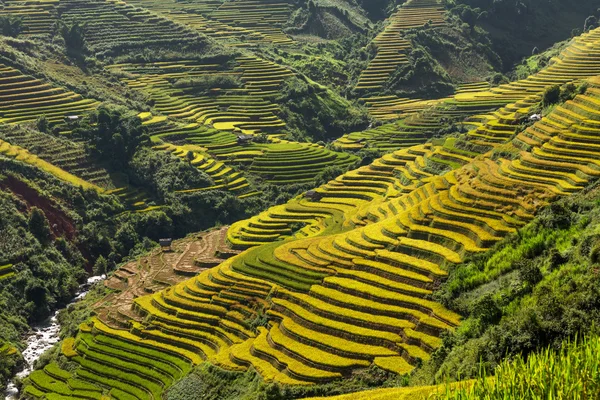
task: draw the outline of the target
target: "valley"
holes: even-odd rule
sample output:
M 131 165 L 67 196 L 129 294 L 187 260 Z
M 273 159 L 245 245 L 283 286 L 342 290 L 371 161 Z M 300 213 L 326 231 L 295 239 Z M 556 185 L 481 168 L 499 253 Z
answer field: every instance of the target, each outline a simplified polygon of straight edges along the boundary
M 595 323 L 600 321 L 598 288 L 600 140 L 600 29 L 593 2 L 583 1 L 569 10 L 568 2 L 525 1 L 520 6 L 535 33 L 521 31 L 505 2 L 424 0 L 363 2 L 340 0 L 31 0 L 0 1 L 0 307 L 0 381 L 4 386 L 22 366 L 27 331 L 59 310 L 57 344 L 39 358 L 30 374 L 17 381 L 19 399 L 239 399 L 354 398 L 469 399 L 515 391 L 499 377 L 510 376 L 515 387 L 535 387 L 541 397 L 576 389 L 584 399 L 599 388 L 595 377 L 584 387 L 567 380 L 539 389 L 534 383 L 544 362 L 551 358 L 561 367 L 582 351 L 580 371 L 594 370 Z M 541 38 L 547 22 L 563 13 L 569 17 L 557 22 L 557 32 L 572 32 L 552 47 Z M 68 305 L 89 276 L 107 275 L 83 301 Z M 505 19 L 504 29 L 491 18 Z

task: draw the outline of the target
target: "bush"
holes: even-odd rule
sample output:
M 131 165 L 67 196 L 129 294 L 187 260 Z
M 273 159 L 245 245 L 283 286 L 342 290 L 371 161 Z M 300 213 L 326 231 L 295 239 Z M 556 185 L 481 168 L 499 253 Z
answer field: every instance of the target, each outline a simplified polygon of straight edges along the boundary
M 559 85 L 556 85 L 549 87 L 544 91 L 542 99 L 542 105 L 545 106 L 553 105 L 558 103 L 560 99 L 561 91 L 561 90 Z
M 23 26 L 22 19 L 18 17 L 10 16 L 0 16 L 0 33 L 5 36 L 16 37 L 22 32 Z

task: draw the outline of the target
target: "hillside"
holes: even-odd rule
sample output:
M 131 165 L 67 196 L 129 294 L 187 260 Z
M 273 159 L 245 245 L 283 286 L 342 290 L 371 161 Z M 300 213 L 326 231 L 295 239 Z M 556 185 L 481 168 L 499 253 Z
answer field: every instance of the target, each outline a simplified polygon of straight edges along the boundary
M 551 347 L 564 360 L 580 350 L 567 342 L 583 335 L 583 346 L 595 346 L 591 328 L 599 321 L 595 276 L 600 142 L 600 32 L 592 3 L 525 1 L 513 10 L 501 1 L 196 0 L 6 0 L 0 3 L 0 303 L 0 387 L 22 368 L 27 332 L 59 309 L 60 343 L 37 361 L 34 372 L 17 383 L 20 399 L 286 399 L 341 395 L 392 396 L 441 395 L 444 390 L 469 399 L 497 381 L 487 375 L 526 370 L 524 377 L 538 373 L 518 359 Z M 88 276 L 108 274 L 85 299 L 66 307 Z

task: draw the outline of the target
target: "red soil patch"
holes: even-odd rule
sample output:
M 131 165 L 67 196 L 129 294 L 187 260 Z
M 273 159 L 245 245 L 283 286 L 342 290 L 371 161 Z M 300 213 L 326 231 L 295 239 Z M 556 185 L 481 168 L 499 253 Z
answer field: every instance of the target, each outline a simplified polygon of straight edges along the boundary
M 31 209 L 32 207 L 36 207 L 42 210 L 49 222 L 51 231 L 54 238 L 64 237 L 70 240 L 74 239 L 76 231 L 75 225 L 71 218 L 63 211 L 59 207 L 56 203 L 49 199 L 42 196 L 34 189 L 30 187 L 25 183 L 12 176 L 8 176 L 2 181 L 0 181 L 0 188 L 8 190 L 18 197 L 27 204 L 27 210 Z

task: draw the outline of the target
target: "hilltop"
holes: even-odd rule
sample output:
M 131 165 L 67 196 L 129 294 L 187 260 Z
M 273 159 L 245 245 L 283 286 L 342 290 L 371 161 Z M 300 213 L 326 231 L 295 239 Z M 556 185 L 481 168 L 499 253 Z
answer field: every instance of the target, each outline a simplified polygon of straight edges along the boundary
M 518 360 L 551 348 L 562 361 L 596 345 L 593 327 L 599 321 L 596 277 L 600 132 L 600 30 L 595 2 L 524 1 L 514 8 L 510 2 L 477 0 L 350 1 L 346 0 L 4 0 L 0 10 L 0 387 L 22 366 L 23 340 L 29 329 L 68 304 L 88 275 L 108 275 L 84 300 L 60 312 L 61 342 L 37 362 L 34 372 L 19 383 L 22 398 L 41 399 L 214 399 L 287 399 L 349 394 L 375 388 L 383 396 L 433 395 L 446 390 L 484 390 L 492 372 L 536 374 Z M 580 346 L 566 344 L 580 336 L 587 338 Z M 166 237 L 174 240 L 168 248 L 157 244 Z

